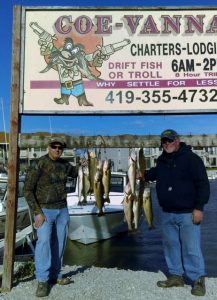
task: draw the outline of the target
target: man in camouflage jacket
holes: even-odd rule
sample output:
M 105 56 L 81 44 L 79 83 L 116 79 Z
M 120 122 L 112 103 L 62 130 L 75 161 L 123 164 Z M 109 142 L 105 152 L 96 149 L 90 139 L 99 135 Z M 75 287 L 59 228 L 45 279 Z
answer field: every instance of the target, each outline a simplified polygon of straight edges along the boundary
M 50 140 L 48 147 L 48 153 L 40 158 L 38 160 L 27 172 L 24 188 L 24 195 L 29 205 L 35 216 L 35 221 L 34 225 L 37 230 L 37 238 L 35 253 L 35 274 L 38 281 L 38 286 L 36 292 L 36 297 L 43 297 L 49 295 L 49 281 L 61 284 L 67 284 L 71 282 L 69 278 L 63 278 L 61 272 L 62 261 L 68 233 L 69 215 L 67 205 L 66 181 L 68 176 L 75 177 L 76 175 L 76 169 L 67 161 L 61 158 L 63 151 L 66 146 L 65 142 L 60 137 L 55 137 Z

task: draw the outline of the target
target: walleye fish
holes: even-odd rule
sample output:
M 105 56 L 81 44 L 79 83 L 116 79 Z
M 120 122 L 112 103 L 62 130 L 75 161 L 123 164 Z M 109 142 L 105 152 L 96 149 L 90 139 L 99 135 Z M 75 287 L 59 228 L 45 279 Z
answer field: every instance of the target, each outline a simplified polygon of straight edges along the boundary
M 138 168 L 141 173 L 142 179 L 144 179 L 145 172 L 146 168 L 146 164 L 145 159 L 143 148 L 140 148 L 139 150 L 137 162 L 138 162 Z
M 82 167 L 83 171 L 83 190 L 82 188 L 83 199 L 82 203 L 87 203 L 87 197 L 89 193 L 90 189 L 89 173 L 89 170 L 88 165 Z
M 80 164 L 78 170 L 78 196 L 79 202 L 78 200 L 78 205 L 82 205 L 85 202 L 87 202 L 87 195 L 89 192 L 89 175 L 88 162 L 86 159 L 82 158 L 80 160 Z M 82 197 L 83 195 L 83 199 L 82 201 Z
M 104 191 L 102 181 L 103 172 L 102 169 L 102 164 L 100 161 L 99 164 L 97 167 L 96 173 L 94 179 L 94 194 L 96 202 L 96 204 L 99 210 L 98 216 L 100 216 L 104 215 L 103 208 L 104 204 L 104 200 L 103 197 Z
M 144 212 L 149 229 L 154 229 L 155 227 L 153 223 L 153 218 L 152 205 L 151 192 L 150 188 L 145 188 L 143 195 L 143 206 Z
M 103 164 L 103 171 L 102 182 L 104 190 L 104 202 L 106 202 L 110 203 L 109 194 L 110 190 L 110 186 L 111 170 L 111 161 L 110 159 L 106 159 Z
M 128 176 L 130 187 L 133 195 L 134 194 L 135 194 L 136 175 L 136 155 L 133 155 L 132 152 L 128 159 Z
M 88 158 L 89 172 L 90 188 L 90 193 L 93 193 L 94 191 L 94 177 L 96 173 L 97 164 L 97 160 L 95 152 L 93 151 L 89 152 L 88 150 Z
M 79 206 L 82 202 L 82 198 L 83 186 L 83 169 L 81 165 L 80 165 L 78 169 L 78 200 L 79 200 L 78 204 Z
M 139 199 L 136 197 L 133 202 L 133 222 L 134 230 L 138 230 L 138 227 L 140 215 L 140 208 Z
M 140 191 L 141 189 L 140 184 L 141 184 L 140 180 L 136 180 L 135 189 L 135 195 L 133 203 L 133 219 L 134 229 L 136 230 L 138 229 L 139 221 L 141 213 L 141 204 Z
M 143 194 L 145 186 L 145 181 L 144 176 L 145 178 L 145 172 L 146 166 L 144 153 L 143 148 L 140 148 L 138 152 L 137 153 L 137 171 L 135 172 L 139 171 L 140 180 L 139 189 L 139 196 L 140 204 L 142 207 L 143 198 Z
M 131 195 L 125 195 L 123 201 L 124 213 L 126 222 L 127 222 L 128 227 L 128 231 L 132 232 L 134 228 L 133 227 L 133 201 L 130 199 Z
M 125 187 L 124 191 L 124 195 L 123 204 L 125 218 L 128 226 L 128 231 L 132 232 L 134 230 L 133 223 L 133 203 L 134 195 L 133 197 L 129 182 L 128 183 Z

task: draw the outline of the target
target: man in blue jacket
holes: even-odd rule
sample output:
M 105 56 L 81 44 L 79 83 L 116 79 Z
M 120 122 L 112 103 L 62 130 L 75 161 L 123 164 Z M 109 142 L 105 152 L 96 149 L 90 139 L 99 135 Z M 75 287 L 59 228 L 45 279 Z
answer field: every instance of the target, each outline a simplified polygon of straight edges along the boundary
M 179 287 L 184 287 L 184 282 L 183 275 L 185 274 L 187 278 L 191 280 L 192 284 L 191 294 L 198 296 L 202 296 L 206 294 L 205 283 L 205 269 L 204 260 L 201 249 L 200 238 L 200 224 L 203 219 L 203 207 L 208 202 L 210 191 L 209 183 L 205 167 L 201 158 L 192 151 L 190 146 L 181 141 L 177 132 L 171 129 L 167 129 L 161 133 L 161 144 L 163 151 L 157 160 L 156 167 L 152 168 L 146 172 L 145 181 L 156 181 L 156 189 L 159 203 L 162 208 L 162 235 L 165 257 L 169 272 L 167 280 L 157 282 L 157 286 L 162 288 Z

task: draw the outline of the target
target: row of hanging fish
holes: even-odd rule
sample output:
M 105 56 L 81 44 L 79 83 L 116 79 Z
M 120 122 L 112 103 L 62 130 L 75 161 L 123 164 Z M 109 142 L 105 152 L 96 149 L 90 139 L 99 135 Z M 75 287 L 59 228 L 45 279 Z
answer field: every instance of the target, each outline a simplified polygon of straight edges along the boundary
M 125 186 L 123 203 L 125 218 L 127 222 L 129 231 L 133 231 L 138 229 L 139 221 L 143 210 L 149 229 L 153 229 L 155 227 L 153 223 L 152 201 L 150 188 L 145 186 L 145 181 L 144 179 L 146 166 L 145 163 L 145 159 L 142 147 L 139 151 L 131 151 L 128 160 L 128 173 L 127 171 L 128 178 L 128 182 L 126 186 Z M 136 173 L 140 170 L 141 178 L 137 179 Z
M 110 188 L 111 166 L 111 160 L 107 159 L 103 161 L 97 159 L 95 152 L 91 151 L 92 152 L 88 152 L 88 159 L 81 159 L 79 168 L 78 173 L 78 184 L 79 184 L 78 188 L 79 192 L 78 196 L 80 205 L 87 203 L 87 199 L 88 195 L 94 194 L 97 207 L 99 211 L 97 216 L 101 216 L 105 213 L 103 213 L 104 202 L 110 202 L 109 196 Z

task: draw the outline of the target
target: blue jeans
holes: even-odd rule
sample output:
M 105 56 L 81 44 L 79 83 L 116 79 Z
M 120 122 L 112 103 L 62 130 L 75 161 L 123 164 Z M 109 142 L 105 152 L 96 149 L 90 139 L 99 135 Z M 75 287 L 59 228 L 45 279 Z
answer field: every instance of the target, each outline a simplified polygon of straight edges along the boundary
M 205 276 L 205 268 L 204 261 L 201 249 L 200 238 L 200 225 L 196 225 L 192 223 L 192 213 L 183 213 L 179 214 L 162 212 L 162 224 L 163 240 L 164 252 L 166 261 L 168 268 L 170 274 L 182 276 L 184 273 L 191 281 L 195 281 L 201 276 Z
M 62 277 L 61 273 L 61 269 L 63 260 L 63 256 L 67 239 L 68 233 L 69 217 L 68 208 L 54 209 L 42 209 L 46 219 L 42 226 L 37 229 L 37 234 L 38 238 L 36 243 L 35 256 L 35 271 L 36 279 L 41 282 L 45 282 L 51 279 L 56 279 Z

